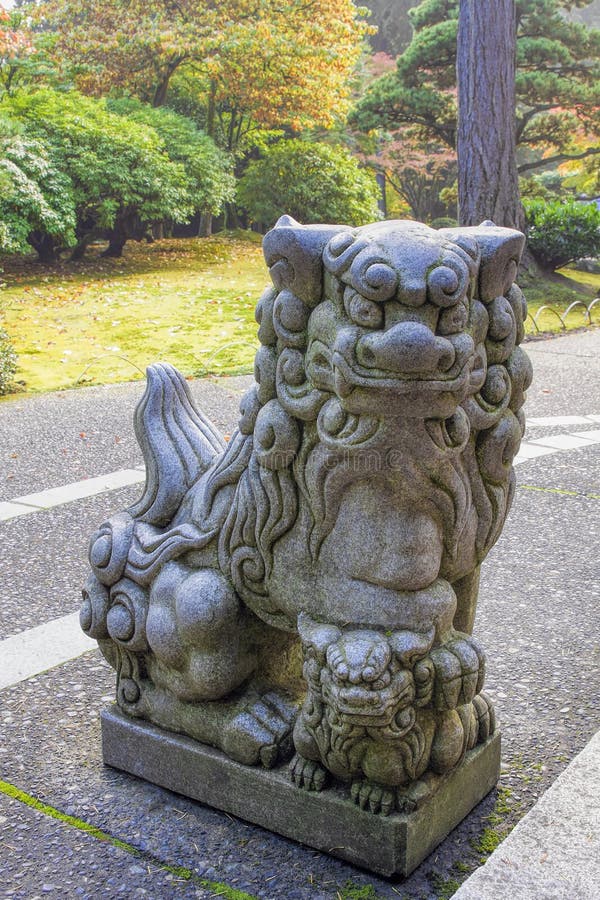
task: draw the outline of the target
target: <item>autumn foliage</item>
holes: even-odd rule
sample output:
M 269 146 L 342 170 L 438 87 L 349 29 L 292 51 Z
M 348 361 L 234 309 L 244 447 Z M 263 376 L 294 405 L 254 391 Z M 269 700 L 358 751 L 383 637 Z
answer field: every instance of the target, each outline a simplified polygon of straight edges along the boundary
M 77 86 L 84 92 L 100 95 L 122 90 L 156 106 L 165 103 L 174 74 L 190 76 L 206 104 L 207 131 L 211 133 L 216 110 L 221 107 L 237 114 L 235 128 L 239 127 L 239 114 L 266 128 L 287 126 L 297 129 L 309 124 L 329 125 L 334 116 L 344 112 L 348 97 L 348 78 L 359 56 L 361 39 L 368 29 L 352 0 L 252 0 L 179 0 L 178 4 L 163 0 L 49 0 L 38 9 L 44 27 L 55 32 L 54 54 L 71 62 Z

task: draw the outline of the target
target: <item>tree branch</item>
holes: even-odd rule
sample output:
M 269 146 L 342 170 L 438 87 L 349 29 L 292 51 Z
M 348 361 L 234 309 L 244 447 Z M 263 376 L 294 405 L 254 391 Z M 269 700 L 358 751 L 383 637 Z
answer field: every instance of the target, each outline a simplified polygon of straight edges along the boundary
M 552 157 L 548 157 L 537 161 L 523 164 L 517 167 L 520 175 L 523 172 L 553 164 L 586 158 L 590 156 L 600 154 L 600 147 L 596 148 L 591 148 L 579 154 L 558 154 Z

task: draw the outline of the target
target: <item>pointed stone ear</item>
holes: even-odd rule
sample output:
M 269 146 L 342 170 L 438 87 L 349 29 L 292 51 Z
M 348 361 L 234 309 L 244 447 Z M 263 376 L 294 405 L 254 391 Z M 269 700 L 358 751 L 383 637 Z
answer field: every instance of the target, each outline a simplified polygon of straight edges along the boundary
M 485 303 L 489 303 L 499 296 L 506 295 L 516 278 L 518 267 L 525 244 L 525 236 L 517 230 L 494 226 L 492 222 L 487 221 L 476 227 L 452 228 L 440 229 L 439 233 L 460 246 L 468 252 L 467 245 L 476 245 L 479 251 L 480 257 L 478 287 L 478 299 Z
M 340 231 L 350 230 L 347 226 L 331 225 L 301 225 L 289 216 L 282 216 L 271 231 L 266 234 L 263 240 L 263 251 L 275 287 L 280 291 L 286 289 L 291 291 L 310 307 L 316 305 L 322 297 L 322 253 L 327 242 Z
M 336 626 L 319 623 L 313 620 L 305 613 L 300 613 L 298 620 L 298 632 L 303 644 L 313 648 L 317 653 L 324 660 L 327 648 L 341 637 L 342 632 Z

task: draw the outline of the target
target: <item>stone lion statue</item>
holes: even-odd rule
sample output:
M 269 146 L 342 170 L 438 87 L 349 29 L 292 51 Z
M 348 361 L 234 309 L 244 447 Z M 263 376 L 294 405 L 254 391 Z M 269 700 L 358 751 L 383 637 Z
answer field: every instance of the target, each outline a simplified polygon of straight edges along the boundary
M 481 227 L 434 230 L 414 222 L 381 222 L 361 228 L 321 225 L 303 226 L 284 216 L 263 241 L 273 283 L 257 303 L 258 339 L 254 384 L 241 400 L 239 427 L 228 444 L 194 407 L 184 378 L 168 364 L 149 368 L 147 390 L 136 412 L 135 430 L 146 461 L 147 483 L 140 501 L 103 524 L 90 543 L 91 576 L 85 590 L 80 622 L 117 671 L 117 702 L 124 712 L 218 748 L 238 762 L 271 767 L 291 757 L 290 775 L 299 788 L 323 790 L 328 780 L 347 785 L 353 801 L 376 814 L 411 808 L 494 729 L 493 708 L 483 692 L 484 654 L 472 635 L 480 564 L 498 537 L 515 491 L 512 463 L 525 427 L 521 409 L 532 371 L 520 343 L 527 306 L 514 280 L 524 240 L 520 233 L 485 223 Z

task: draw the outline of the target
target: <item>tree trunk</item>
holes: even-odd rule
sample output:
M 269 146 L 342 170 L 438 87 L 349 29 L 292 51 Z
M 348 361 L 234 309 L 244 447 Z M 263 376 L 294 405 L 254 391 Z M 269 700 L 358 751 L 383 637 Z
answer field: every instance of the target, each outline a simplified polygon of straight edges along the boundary
M 109 241 L 107 249 L 101 253 L 101 257 L 116 258 L 122 258 L 123 249 L 126 243 L 128 237 L 126 232 L 123 228 L 117 227 L 110 231 L 108 239 Z
M 228 202 L 225 204 L 227 227 L 233 230 L 241 228 L 241 225 L 238 210 L 235 202 Z
M 84 258 L 86 252 L 89 244 L 99 235 L 92 231 L 86 234 L 80 235 L 77 244 L 73 249 L 69 257 L 70 261 L 78 261 Z
M 199 237 L 210 237 L 212 233 L 212 224 L 213 216 L 211 212 L 207 211 L 201 214 L 200 218 L 198 234 Z
M 384 172 L 377 172 L 375 177 L 379 190 L 379 195 L 377 203 L 379 211 L 381 212 L 383 218 L 386 218 L 387 214 L 386 176 Z
M 36 251 L 38 255 L 38 261 L 44 264 L 53 265 L 57 263 L 60 255 L 60 249 L 55 246 L 53 238 L 48 234 L 38 231 L 34 231 L 29 235 L 27 240 Z
M 515 112 L 516 19 L 514 0 L 496 0 L 490 3 L 479 0 L 460 0 L 457 54 L 458 115 L 458 134 L 457 138 L 459 221 L 461 225 L 478 225 L 486 219 L 500 226 L 524 229 L 524 214 L 520 199 L 516 161 Z

